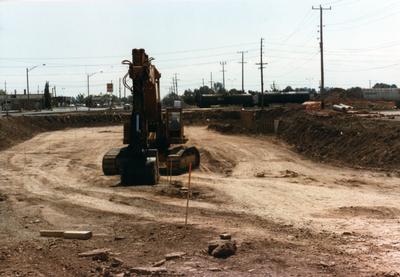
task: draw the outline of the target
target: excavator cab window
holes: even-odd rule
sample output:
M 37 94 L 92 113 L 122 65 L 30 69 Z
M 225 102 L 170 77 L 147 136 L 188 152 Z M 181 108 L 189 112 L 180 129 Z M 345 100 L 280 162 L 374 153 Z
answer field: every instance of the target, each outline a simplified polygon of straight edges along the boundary
M 170 112 L 169 115 L 168 121 L 169 131 L 176 131 L 180 132 L 181 128 L 181 113 L 179 112 Z

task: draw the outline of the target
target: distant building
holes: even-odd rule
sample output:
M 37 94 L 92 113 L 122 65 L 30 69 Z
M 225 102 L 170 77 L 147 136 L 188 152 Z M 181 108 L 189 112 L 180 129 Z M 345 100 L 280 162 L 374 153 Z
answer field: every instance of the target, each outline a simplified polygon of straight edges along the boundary
M 52 97 L 52 103 L 53 107 L 67 107 L 71 105 L 72 103 L 72 97 L 66 96 L 55 96 L 57 97 Z
M 400 101 L 400 89 L 394 88 L 375 88 L 371 89 L 364 89 L 362 90 L 363 98 L 369 100 L 373 100 L 394 101 Z
M 44 94 L 30 94 L 28 99 L 28 94 L 8 94 L 6 98 L 5 94 L 0 96 L 0 109 L 5 111 L 6 103 L 7 101 L 8 105 L 8 110 L 40 110 L 44 109 Z M 52 107 L 69 107 L 72 103 L 72 97 L 64 96 L 57 96 L 52 98 Z
M 44 94 L 30 94 L 28 99 L 28 95 L 24 94 L 11 94 L 7 96 L 8 108 L 11 110 L 24 110 L 22 109 L 30 110 L 34 109 L 35 110 L 40 110 L 44 108 Z M 6 97 L 2 96 L 0 102 L 1 100 L 2 105 L 0 106 L 5 106 Z

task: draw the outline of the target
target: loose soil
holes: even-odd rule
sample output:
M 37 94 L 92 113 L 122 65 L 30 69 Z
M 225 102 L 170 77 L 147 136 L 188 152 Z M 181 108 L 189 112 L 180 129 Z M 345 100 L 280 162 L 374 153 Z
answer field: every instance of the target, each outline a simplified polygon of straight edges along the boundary
M 190 144 L 196 145 L 202 152 L 202 167 L 192 173 L 192 187 L 198 194 L 190 201 L 189 224 L 187 228 L 183 226 L 186 200 L 177 194 L 176 187 L 187 184 L 187 174 L 173 178 L 174 183 L 171 188 L 167 177 L 162 177 L 160 185 L 153 187 L 120 187 L 118 177 L 103 177 L 101 170 L 101 159 L 109 148 L 121 146 L 122 126 L 71 129 L 41 133 L 26 141 L 0 152 L 0 217 L 0 276 L 112 276 L 138 266 L 150 266 L 171 252 L 183 251 L 188 254 L 182 258 L 164 263 L 170 275 L 205 276 L 392 276 L 400 266 L 398 237 L 400 178 L 381 172 L 338 167 L 311 161 L 295 153 L 290 146 L 271 136 L 224 135 L 201 127 L 187 127 L 186 132 Z M 225 260 L 214 259 L 206 254 L 207 241 L 218 238 L 221 232 L 229 232 L 238 243 L 238 253 Z M 82 241 L 41 238 L 38 232 L 42 229 L 90 230 L 95 233 L 93 239 Z M 100 261 L 78 257 L 78 253 L 98 248 L 110 248 L 113 256 L 124 261 L 123 265 L 113 267 L 112 260 Z

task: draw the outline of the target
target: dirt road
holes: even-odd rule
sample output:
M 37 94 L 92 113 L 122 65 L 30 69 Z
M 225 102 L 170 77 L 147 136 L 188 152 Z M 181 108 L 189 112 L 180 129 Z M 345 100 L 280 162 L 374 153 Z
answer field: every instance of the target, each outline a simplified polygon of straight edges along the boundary
M 94 263 L 71 257 L 64 257 L 65 252 L 75 253 L 92 248 L 111 247 L 122 256 L 126 264 L 132 266 L 148 265 L 160 258 L 169 251 L 183 250 L 189 253 L 188 259 L 167 266 L 177 272 L 189 275 L 252 275 L 291 276 L 296 275 L 383 276 L 400 267 L 400 254 L 399 230 L 400 211 L 399 192 L 400 178 L 386 173 L 334 167 L 306 160 L 272 137 L 228 136 L 209 131 L 204 127 L 189 127 L 185 130 L 191 142 L 202 150 L 202 166 L 193 175 L 193 187 L 199 193 L 191 203 L 189 236 L 181 237 L 185 201 L 179 195 L 179 190 L 171 189 L 164 176 L 160 185 L 155 187 L 118 187 L 118 178 L 102 177 L 101 162 L 103 154 L 111 147 L 119 146 L 122 136 L 122 127 L 73 129 L 41 134 L 0 154 L 0 192 L 4 199 L 0 203 L 0 214 L 4 220 L 0 224 L 0 239 L 6 242 L 0 253 L 0 276 L 20 271 L 49 276 L 49 268 L 59 274 L 68 276 L 101 274 Z M 201 251 L 208 241 L 223 231 L 230 231 L 239 244 L 239 250 L 237 255 L 225 261 L 211 259 Z M 48 241 L 38 239 L 37 230 L 46 228 L 65 229 L 91 229 L 97 234 L 93 240 L 81 243 L 57 240 L 53 242 L 56 246 L 47 246 Z M 15 256 L 12 252 L 18 248 L 28 256 L 40 252 L 42 256 L 34 262 Z M 112 240 L 116 233 L 122 233 L 126 238 L 123 243 Z M 185 184 L 188 176 L 184 175 L 174 179 Z M 47 262 L 49 255 L 53 260 L 53 267 Z M 148 236 L 157 238 L 149 241 Z

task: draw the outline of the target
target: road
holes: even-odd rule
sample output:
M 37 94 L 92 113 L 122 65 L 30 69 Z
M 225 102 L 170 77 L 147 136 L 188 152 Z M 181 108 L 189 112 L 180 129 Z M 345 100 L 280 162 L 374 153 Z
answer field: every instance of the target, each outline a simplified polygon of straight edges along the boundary
M 400 230 L 398 226 L 400 214 L 400 178 L 387 173 L 336 167 L 310 161 L 295 153 L 286 145 L 271 137 L 228 136 L 209 131 L 204 127 L 188 127 L 186 131 L 190 143 L 200 147 L 202 156 L 202 167 L 193 173 L 193 188 L 200 191 L 201 199 L 194 199 L 190 204 L 192 211 L 190 222 L 200 228 L 231 232 L 242 241 L 274 238 L 285 244 L 278 250 L 280 259 L 286 259 L 288 273 L 298 272 L 304 262 L 303 273 L 318 277 L 322 272 L 312 269 L 316 259 L 318 264 L 321 255 L 330 260 L 336 261 L 336 273 L 349 272 L 350 268 L 367 275 L 385 270 L 400 268 L 399 243 Z M 182 212 L 186 202 L 179 198 L 160 192 L 158 187 L 136 187 L 128 188 L 116 187 L 119 178 L 102 176 L 101 167 L 102 156 L 109 148 L 119 146 L 122 135 L 122 127 L 74 129 L 41 134 L 0 154 L 0 180 L 4 180 L 0 190 L 11 194 L 16 207 L 22 211 L 39 209 L 38 215 L 46 221 L 47 226 L 92 228 L 99 232 L 107 232 L 102 220 L 76 212 L 76 208 L 93 212 L 98 215 L 110 213 L 122 216 L 133 216 L 162 224 L 182 223 Z M 32 236 L 29 232 L 17 230 L 8 224 L 9 231 L 17 236 Z M 291 256 L 293 245 L 301 248 L 303 258 Z M 173 179 L 186 184 L 187 174 Z M 161 188 L 166 186 L 167 178 L 163 176 Z M 19 201 L 18 197 L 32 199 L 24 202 Z M 313 235 L 302 236 L 304 230 Z M 31 203 L 40 203 L 40 208 Z
M 86 107 L 57 107 L 59 108 L 54 108 L 51 110 L 30 111 L 9 111 L 9 115 L 14 116 L 39 116 L 52 114 L 63 113 L 87 112 L 91 111 L 93 111 L 91 112 L 108 110 L 110 108 L 90 108 L 90 109 Z M 6 111 L 1 111 L 0 113 L 0 117 L 6 115 Z M 114 110 L 122 110 L 122 107 L 118 107 L 113 109 Z

